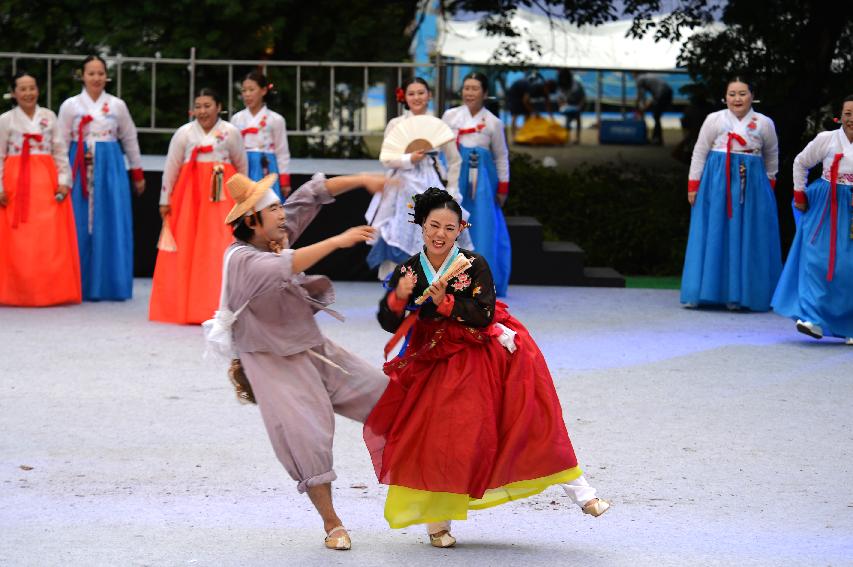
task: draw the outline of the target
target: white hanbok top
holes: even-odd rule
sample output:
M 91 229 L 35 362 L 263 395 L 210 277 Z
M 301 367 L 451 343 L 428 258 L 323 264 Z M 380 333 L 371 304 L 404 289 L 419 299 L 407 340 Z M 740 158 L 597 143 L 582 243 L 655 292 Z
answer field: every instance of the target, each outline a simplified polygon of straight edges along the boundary
M 91 116 L 93 120 L 83 127 L 84 140 L 93 155 L 96 150 L 95 142 L 107 142 L 120 141 L 131 170 L 141 170 L 141 157 L 136 127 L 123 100 L 103 91 L 97 100 L 92 100 L 85 88 L 80 94 L 69 98 L 62 103 L 59 110 L 59 119 L 64 137 L 70 142 L 79 140 L 79 125 L 84 116 Z
M 160 200 L 160 205 L 168 205 L 170 196 L 184 164 L 194 159 L 199 162 L 231 163 L 238 172 L 245 175 L 247 171 L 247 161 L 240 131 L 234 126 L 226 121 L 219 119 L 209 132 L 205 133 L 197 121 L 193 120 L 176 131 L 171 140 L 165 162 Z M 210 152 L 198 152 L 195 148 L 210 147 Z
M 746 143 L 741 145 L 740 140 L 732 139 L 731 152 L 761 155 L 764 161 L 765 170 L 769 179 L 774 180 L 778 171 L 778 140 L 772 119 L 751 109 L 742 119 L 738 119 L 730 110 L 725 109 L 708 114 L 702 125 L 692 155 L 688 178 L 692 188 L 698 188 L 709 152 L 713 151 L 726 152 L 730 133 L 740 138 Z
M 480 147 L 489 149 L 493 157 L 499 181 L 498 193 L 507 193 L 509 184 L 509 152 L 505 135 L 505 129 L 501 120 L 484 107 L 472 116 L 467 106 L 463 105 L 446 110 L 441 120 L 447 123 L 457 136 L 457 140 L 460 145 L 466 147 Z
M 37 106 L 31 119 L 19 106 L 0 115 L 0 194 L 4 194 L 3 177 L 6 157 L 19 155 L 23 152 L 24 134 L 36 134 L 43 138 L 39 141 L 29 137 L 29 155 L 42 154 L 52 155 L 58 174 L 58 185 L 71 186 L 71 173 L 68 158 L 68 148 L 61 130 L 58 126 L 58 120 L 55 114 L 49 109 Z
M 263 105 L 256 115 L 252 115 L 248 108 L 238 112 L 232 116 L 230 122 L 241 131 L 246 152 L 258 152 L 273 153 L 276 157 L 276 163 L 280 174 L 289 174 L 290 153 L 287 138 L 286 124 L 284 117 Z
M 793 164 L 793 183 L 795 192 L 804 192 L 807 180 L 808 170 L 822 161 L 822 176 L 825 180 L 830 181 L 831 168 L 837 154 L 842 154 L 839 164 L 837 183 L 842 184 L 853 185 L 853 142 L 849 141 L 842 128 L 819 133 L 796 157 Z

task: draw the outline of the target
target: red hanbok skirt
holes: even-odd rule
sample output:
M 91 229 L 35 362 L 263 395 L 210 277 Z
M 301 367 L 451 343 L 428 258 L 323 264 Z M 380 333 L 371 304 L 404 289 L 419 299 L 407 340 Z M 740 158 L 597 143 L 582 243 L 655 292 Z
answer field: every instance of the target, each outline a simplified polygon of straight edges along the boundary
M 573 481 L 581 474 L 563 419 L 561 407 L 545 358 L 523 325 L 509 314 L 504 303 L 498 302 L 494 321 L 516 332 L 516 352 L 511 353 L 495 339 L 501 330 L 493 324 L 487 328 L 466 327 L 448 319 L 416 321 L 405 354 L 387 363 L 383 369 L 390 378 L 389 386 L 365 423 L 364 435 L 379 481 L 390 486 L 384 515 L 393 529 L 413 524 L 467 518 L 467 510 L 485 508 L 538 493 L 553 484 Z
M 177 246 L 175 252 L 159 250 L 153 278 L 149 314 L 150 320 L 186 324 L 199 324 L 212 317 L 219 304 L 223 253 L 233 240 L 232 229 L 223 222 L 235 203 L 223 184 L 236 172 L 232 164 L 224 164 L 222 193 L 219 201 L 211 201 L 211 184 L 215 162 L 197 162 L 195 169 L 189 161 L 183 165 L 171 198 L 172 212 L 167 218 Z
M 22 306 L 44 306 L 81 302 L 81 280 L 76 232 L 70 195 L 62 203 L 55 200 L 58 177 L 53 157 L 46 154 L 29 154 L 30 186 L 26 220 L 19 219 L 15 227 L 16 212 L 23 204 L 17 190 L 22 156 L 8 156 L 4 161 L 3 186 L 8 200 L 6 207 L 0 207 L 0 304 Z

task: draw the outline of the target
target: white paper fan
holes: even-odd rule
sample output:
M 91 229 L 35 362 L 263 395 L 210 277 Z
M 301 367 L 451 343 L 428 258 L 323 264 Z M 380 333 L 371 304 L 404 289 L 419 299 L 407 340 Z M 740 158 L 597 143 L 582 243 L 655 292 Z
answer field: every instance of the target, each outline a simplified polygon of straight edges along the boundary
M 381 148 L 380 157 L 381 161 L 398 159 L 404 154 L 423 149 L 433 149 L 453 140 L 455 136 L 452 131 L 442 120 L 430 115 L 417 115 L 400 121 L 388 134 L 384 139 Z

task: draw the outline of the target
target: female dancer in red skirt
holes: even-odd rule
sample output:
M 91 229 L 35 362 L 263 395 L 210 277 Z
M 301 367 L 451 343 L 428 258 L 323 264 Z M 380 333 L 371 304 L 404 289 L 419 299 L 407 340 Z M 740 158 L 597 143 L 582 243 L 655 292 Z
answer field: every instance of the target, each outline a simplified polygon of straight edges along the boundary
M 383 367 L 391 383 L 364 425 L 364 435 L 379 481 L 390 486 L 384 515 L 393 529 L 426 522 L 432 546 L 449 547 L 457 541 L 450 535 L 450 519 L 466 520 L 468 509 L 483 509 L 539 493 L 552 484 L 560 484 L 585 513 L 597 516 L 609 509 L 609 503 L 599 499 L 582 476 L 564 423 L 560 403 L 543 356 L 524 326 L 510 315 L 505 304 L 498 302 L 489 266 L 481 255 L 458 248 L 455 243 L 463 227 L 460 207 L 446 191 L 432 188 L 416 198 L 414 221 L 423 229 L 424 250 L 397 267 L 389 283 L 390 292 L 381 299 L 378 317 L 383 329 L 396 334 L 386 349 L 408 334 L 404 351 Z M 472 261 L 472 267 L 443 283 L 439 280 L 459 252 Z M 413 302 L 425 292 L 430 298 L 419 309 Z M 406 310 L 418 309 L 406 318 Z
M 73 210 L 68 195 L 71 175 L 67 157 L 67 146 L 53 112 L 38 105 L 39 90 L 34 76 L 20 70 L 12 79 L 12 96 L 16 107 L 0 116 L 0 304 L 20 306 L 46 306 L 81 302 L 81 279 Z

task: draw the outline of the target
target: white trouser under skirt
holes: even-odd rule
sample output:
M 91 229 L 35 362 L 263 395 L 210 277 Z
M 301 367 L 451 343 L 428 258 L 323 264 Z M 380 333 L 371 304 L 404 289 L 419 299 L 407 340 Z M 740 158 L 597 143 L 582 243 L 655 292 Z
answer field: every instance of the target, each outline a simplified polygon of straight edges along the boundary
M 563 489 L 574 504 L 582 507 L 588 502 L 596 498 L 596 489 L 589 484 L 583 475 L 569 483 L 559 484 Z M 427 524 L 427 530 L 429 534 L 435 534 L 445 530 L 450 531 L 451 521 L 445 521 L 443 522 L 431 523 Z

